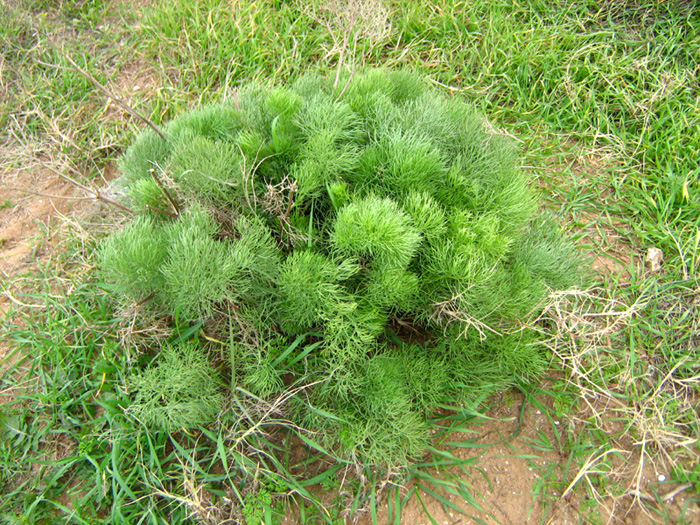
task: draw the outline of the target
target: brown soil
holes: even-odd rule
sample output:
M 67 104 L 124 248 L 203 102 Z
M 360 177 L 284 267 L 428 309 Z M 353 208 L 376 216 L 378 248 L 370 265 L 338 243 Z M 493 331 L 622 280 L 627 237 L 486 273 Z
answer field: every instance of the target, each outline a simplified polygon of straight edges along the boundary
M 642 254 L 648 248 L 629 241 L 633 236 L 623 218 L 609 214 L 610 205 L 616 203 L 616 198 L 610 184 L 610 173 L 617 167 L 616 155 L 609 151 L 585 151 L 583 147 L 571 139 L 566 148 L 569 153 L 564 157 L 554 156 L 539 166 L 527 166 L 537 178 L 537 183 L 543 193 L 555 202 L 557 207 L 566 205 L 567 197 L 563 192 L 563 188 L 579 189 L 582 194 L 596 195 L 596 203 L 587 203 L 583 212 L 581 208 L 569 212 L 566 220 L 579 226 L 578 233 L 582 233 L 579 243 L 586 246 L 593 271 L 603 278 L 613 277 L 627 282 L 631 276 L 628 270 L 633 263 L 638 269 L 644 270 Z
M 493 401 L 497 406 L 486 413 L 486 417 L 492 418 L 474 426 L 474 434 L 454 433 L 448 439 L 453 442 L 473 440 L 477 435 L 476 444 L 485 448 L 452 448 L 452 454 L 461 459 L 474 459 L 475 463 L 470 475 L 473 495 L 481 511 L 446 491 L 440 491 L 440 495 L 465 510 L 467 515 L 459 514 L 455 509 L 447 508 L 439 501 L 424 491 L 420 491 L 425 509 L 415 497 L 409 501 L 402 514 L 402 523 L 413 524 L 428 524 L 432 523 L 427 513 L 440 524 L 475 523 L 479 522 L 513 524 L 538 523 L 555 518 L 562 523 L 576 523 L 578 502 L 573 498 L 567 501 L 559 501 L 559 480 L 563 477 L 568 458 L 560 453 L 555 447 L 542 450 L 539 445 L 557 443 L 551 423 L 542 411 L 530 406 L 523 407 L 521 396 L 509 393 Z M 378 519 L 382 523 L 386 512 L 383 508 Z M 369 525 L 370 521 L 361 519 L 360 523 Z
M 596 274 L 603 276 L 615 276 L 625 281 L 629 281 L 630 275 L 628 269 L 632 263 L 641 264 L 643 269 L 643 261 L 640 254 L 640 247 L 631 245 L 628 240 L 622 237 L 616 229 L 625 229 L 623 224 L 616 222 L 610 225 L 610 219 L 599 222 L 599 218 L 589 214 L 583 214 L 579 219 L 583 226 L 584 235 L 580 241 L 582 243 L 597 247 L 589 255 L 592 260 L 592 266 Z
M 76 190 L 75 186 L 49 169 L 39 166 L 38 159 L 26 159 L 26 153 L 18 148 L 5 147 L 1 153 L 9 158 L 24 158 L 22 164 L 32 168 L 0 167 L 0 322 L 12 324 L 14 320 L 10 313 L 12 307 L 23 307 L 18 292 L 23 291 L 19 276 L 36 270 L 39 263 L 45 260 L 59 245 L 61 221 L 66 218 L 77 217 L 85 218 L 96 213 L 100 206 L 93 199 Z M 16 361 L 19 357 L 15 354 L 6 359 L 11 353 L 10 347 L 0 337 L 0 378 Z
M 75 194 L 73 185 L 47 170 L 17 170 L 12 173 L 4 174 L 0 184 L 0 192 L 4 197 L 3 208 L 0 212 L 0 271 L 5 279 L 24 272 L 34 264 L 40 255 L 38 250 L 44 242 L 51 243 L 51 238 L 41 238 L 43 232 L 50 231 L 49 224 L 54 216 L 80 212 L 82 201 L 73 201 Z
M 466 512 L 462 514 L 444 504 L 424 490 L 418 489 L 423 503 L 414 497 L 409 500 L 401 513 L 401 523 L 411 525 L 450 524 L 562 524 L 595 523 L 641 525 L 660 523 L 678 523 L 681 515 L 687 523 L 700 523 L 700 505 L 683 491 L 661 505 L 635 499 L 636 494 L 651 500 L 650 494 L 668 494 L 680 486 L 659 481 L 664 474 L 649 463 L 644 466 L 640 478 L 639 492 L 635 493 L 638 457 L 615 461 L 610 472 L 582 479 L 576 489 L 565 493 L 581 466 L 566 451 L 567 440 L 576 438 L 575 422 L 555 419 L 550 397 L 538 396 L 539 407 L 523 403 L 522 394 L 507 392 L 492 400 L 494 407 L 485 413 L 488 419 L 473 426 L 473 435 L 456 432 L 447 437 L 448 442 L 470 441 L 474 445 L 467 448 L 440 446 L 444 450 L 450 450 L 457 458 L 474 460 L 473 466 L 465 476 L 471 485 L 471 492 L 480 509 L 445 490 L 438 490 L 430 484 L 425 485 Z M 622 425 L 609 414 L 604 414 L 602 430 L 610 436 L 621 436 L 619 443 L 613 438 L 614 445 L 630 451 L 633 446 Z M 614 499 L 608 495 L 598 496 L 595 484 L 607 481 L 616 486 L 620 496 Z M 378 523 L 387 523 L 388 509 L 386 503 L 378 509 Z M 360 525 L 371 525 L 372 517 L 367 512 L 356 522 Z M 404 488 L 404 494 L 415 486 Z M 606 493 L 604 485 L 599 492 Z
M 12 278 L 33 269 L 51 251 L 58 241 L 60 220 L 70 217 L 87 217 L 96 213 L 99 206 L 92 197 L 79 190 L 71 183 L 47 167 L 42 167 L 36 164 L 28 169 L 6 168 L 0 175 L 0 193 L 3 197 L 0 205 L 0 275 L 5 283 L 11 282 Z M 11 298 L 6 289 L 4 294 L 0 299 L 0 313 L 5 314 Z

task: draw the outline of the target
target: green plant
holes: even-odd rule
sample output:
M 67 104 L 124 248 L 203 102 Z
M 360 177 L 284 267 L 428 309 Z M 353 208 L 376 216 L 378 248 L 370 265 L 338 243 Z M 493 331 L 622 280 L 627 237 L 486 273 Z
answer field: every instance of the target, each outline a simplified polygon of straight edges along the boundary
M 337 86 L 318 76 L 305 76 L 289 87 L 250 87 L 236 98 L 186 114 L 164 126 L 165 139 L 146 130 L 122 158 L 123 181 L 138 217 L 102 244 L 102 273 L 124 300 L 149 303 L 151 308 L 184 321 L 200 321 L 216 332 L 227 331 L 234 376 L 251 385 L 281 385 L 282 373 L 289 372 L 320 383 L 297 402 L 294 416 L 301 425 L 327 428 L 326 447 L 342 446 L 343 453 L 367 462 L 400 463 L 420 455 L 429 441 L 424 418 L 443 397 L 454 399 L 509 385 L 515 378 L 536 376 L 547 364 L 541 349 L 524 323 L 552 290 L 572 287 L 581 281 L 580 258 L 550 218 L 537 214 L 535 198 L 507 140 L 485 130 L 484 121 L 460 100 L 448 100 L 427 89 L 421 78 L 408 73 L 368 70 Z M 268 342 L 278 337 L 320 341 L 302 362 L 279 352 Z M 156 398 L 167 379 L 159 377 L 147 394 Z
M 267 523 L 264 519 L 267 512 L 272 503 L 272 498 L 270 492 L 264 488 L 256 493 L 250 493 L 246 495 L 242 512 L 245 518 L 245 523 L 248 525 L 257 525 L 264 522 Z
M 159 357 L 157 365 L 143 372 L 135 374 L 128 379 L 129 390 L 133 393 L 134 401 L 128 410 L 131 415 L 149 427 L 161 428 L 167 431 L 173 431 L 183 428 L 194 428 L 211 422 L 220 411 L 223 398 L 219 390 L 217 373 L 209 363 L 200 348 L 190 344 L 186 344 L 175 348 L 168 346 L 163 349 Z

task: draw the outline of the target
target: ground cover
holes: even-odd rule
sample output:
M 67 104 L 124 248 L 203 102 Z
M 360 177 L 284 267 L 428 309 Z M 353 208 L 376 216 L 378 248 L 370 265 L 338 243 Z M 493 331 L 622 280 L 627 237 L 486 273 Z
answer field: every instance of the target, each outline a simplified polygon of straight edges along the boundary
M 182 337 L 167 327 L 126 324 L 95 274 L 94 239 L 113 226 L 120 211 L 108 204 L 115 159 L 143 124 L 123 111 L 69 64 L 72 58 L 114 94 L 158 124 L 199 103 L 219 101 L 250 80 L 293 81 L 303 70 L 335 71 L 339 56 L 327 19 L 294 2 L 169 2 L 126 6 L 118 2 L 8 2 L 3 5 L 0 120 L 4 124 L 1 198 L 3 296 L 2 441 L 0 514 L 6 522 L 217 522 L 333 522 L 352 514 L 366 520 L 397 521 L 397 509 L 403 509 L 404 523 L 467 520 L 521 522 L 524 509 L 531 522 L 564 522 L 568 520 L 690 523 L 697 519 L 697 458 L 698 208 L 698 13 L 692 4 L 501 2 L 396 2 L 387 6 L 389 28 L 355 54 L 357 63 L 416 69 L 447 94 L 471 101 L 501 132 L 518 140 L 525 167 L 536 176 L 542 193 L 594 260 L 600 279 L 595 290 L 559 297 L 545 314 L 551 327 L 552 373 L 547 381 L 436 418 L 436 447 L 422 462 L 402 472 L 382 472 L 334 462 L 276 419 L 276 400 L 234 407 L 243 419 L 222 418 L 218 426 L 191 433 L 148 433 L 123 415 L 125 363 L 140 364 L 122 341 L 148 337 Z M 85 202 L 47 197 L 90 197 L 91 193 L 73 189 L 59 173 L 101 193 L 102 208 L 80 209 Z M 69 204 L 83 222 L 46 220 L 70 213 Z M 646 260 L 649 247 L 664 253 L 660 265 Z M 509 492 L 518 493 L 512 507 L 498 509 Z M 280 455 L 259 452 L 277 446 Z

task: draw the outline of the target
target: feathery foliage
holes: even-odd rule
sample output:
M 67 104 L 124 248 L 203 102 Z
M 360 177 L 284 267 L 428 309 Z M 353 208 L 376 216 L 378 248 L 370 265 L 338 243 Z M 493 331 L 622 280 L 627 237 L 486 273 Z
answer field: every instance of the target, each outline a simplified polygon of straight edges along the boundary
M 139 300 L 158 292 L 162 291 L 165 283 L 160 270 L 166 255 L 166 247 L 161 228 L 156 225 L 153 220 L 146 216 L 137 218 L 123 229 L 110 237 L 103 243 L 101 251 L 102 265 L 105 279 L 113 284 L 117 292 L 131 298 Z
M 201 349 L 191 344 L 184 344 L 177 347 L 165 346 L 157 359 L 157 364 L 128 378 L 128 386 L 133 394 L 133 402 L 128 409 L 129 413 L 145 425 L 171 431 L 205 425 L 213 421 L 221 408 L 224 396 L 220 392 L 218 375 Z
M 103 275 L 127 301 L 150 299 L 163 315 L 186 321 L 201 321 L 230 347 L 233 382 L 262 398 L 281 391 L 288 376 L 315 383 L 290 416 L 301 424 L 326 429 L 326 446 L 364 462 L 400 464 L 420 455 L 429 440 L 425 418 L 442 399 L 474 396 L 542 372 L 547 361 L 533 334 L 522 328 L 551 290 L 572 287 L 580 282 L 580 258 L 552 221 L 536 214 L 536 201 L 508 140 L 489 132 L 481 118 L 459 99 L 445 100 L 411 73 L 370 70 L 338 83 L 311 75 L 285 87 L 252 86 L 239 92 L 238 98 L 182 115 L 165 126 L 166 141 L 147 131 L 130 147 L 121 164 L 128 195 L 141 216 L 106 241 L 102 251 Z M 158 374 L 174 373 L 170 349 Z M 173 407 L 172 422 L 181 418 L 175 400 L 159 406 L 164 412 Z M 210 390 L 191 388 L 209 408 Z M 142 418 L 162 425 L 170 416 Z M 148 394 L 162 400 L 154 381 Z

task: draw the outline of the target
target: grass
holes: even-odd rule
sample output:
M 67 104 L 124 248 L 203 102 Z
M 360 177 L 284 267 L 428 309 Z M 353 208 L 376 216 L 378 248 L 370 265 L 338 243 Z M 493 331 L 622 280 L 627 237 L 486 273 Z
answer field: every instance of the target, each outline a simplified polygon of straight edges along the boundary
M 660 521 L 693 522 L 692 503 L 672 515 L 661 500 L 676 483 L 689 484 L 686 501 L 697 502 L 698 472 L 697 370 L 700 156 L 699 28 L 697 7 L 687 2 L 511 2 L 507 0 L 434 3 L 399 0 L 390 3 L 392 29 L 387 39 L 363 55 L 364 64 L 414 68 L 455 96 L 464 97 L 520 143 L 524 165 L 536 176 L 546 200 L 590 253 L 617 260 L 616 270 L 600 276 L 599 287 L 585 294 L 560 296 L 542 324 L 552 328 L 553 378 L 542 390 L 526 389 L 528 402 L 551 417 L 551 429 L 532 439 L 534 449 L 560 451 L 568 456 L 561 469 L 539 466 L 540 480 L 534 488 L 547 513 L 561 504 L 558 495 L 568 489 L 581 496 L 581 511 L 595 522 L 634 503 Z M 240 391 L 240 404 L 214 428 L 170 434 L 148 432 L 122 412 L 129 396 L 122 388 L 127 370 L 149 360 L 137 327 L 126 327 L 94 275 L 93 239 L 76 236 L 33 274 L 15 277 L 2 285 L 10 305 L 0 336 L 13 350 L 0 380 L 2 438 L 0 448 L 0 523 L 119 523 L 218 522 L 275 523 L 288 512 L 302 523 L 338 523 L 349 512 L 365 512 L 372 518 L 389 508 L 388 522 L 396 523 L 408 500 L 431 493 L 452 512 L 450 493 L 463 501 L 459 508 L 469 513 L 483 503 L 466 482 L 479 466 L 437 445 L 424 460 L 398 477 L 329 460 L 319 443 L 266 413 L 271 406 Z M 327 30 L 294 2 L 175 1 L 132 7 L 105 0 L 58 2 L 14 1 L 1 6 L 0 112 L 4 171 L 37 162 L 60 168 L 68 161 L 83 177 L 97 179 L 142 126 L 107 101 L 65 59 L 69 56 L 110 89 L 158 124 L 195 105 L 231 95 L 239 85 L 255 80 L 286 82 L 306 70 L 332 71 L 338 58 Z M 651 463 L 668 481 L 642 490 L 638 476 Z M 643 264 L 649 247 L 663 250 L 663 269 L 653 275 Z M 453 414 L 447 428 L 467 426 L 484 408 Z M 130 347 L 123 346 L 126 328 L 132 332 Z

